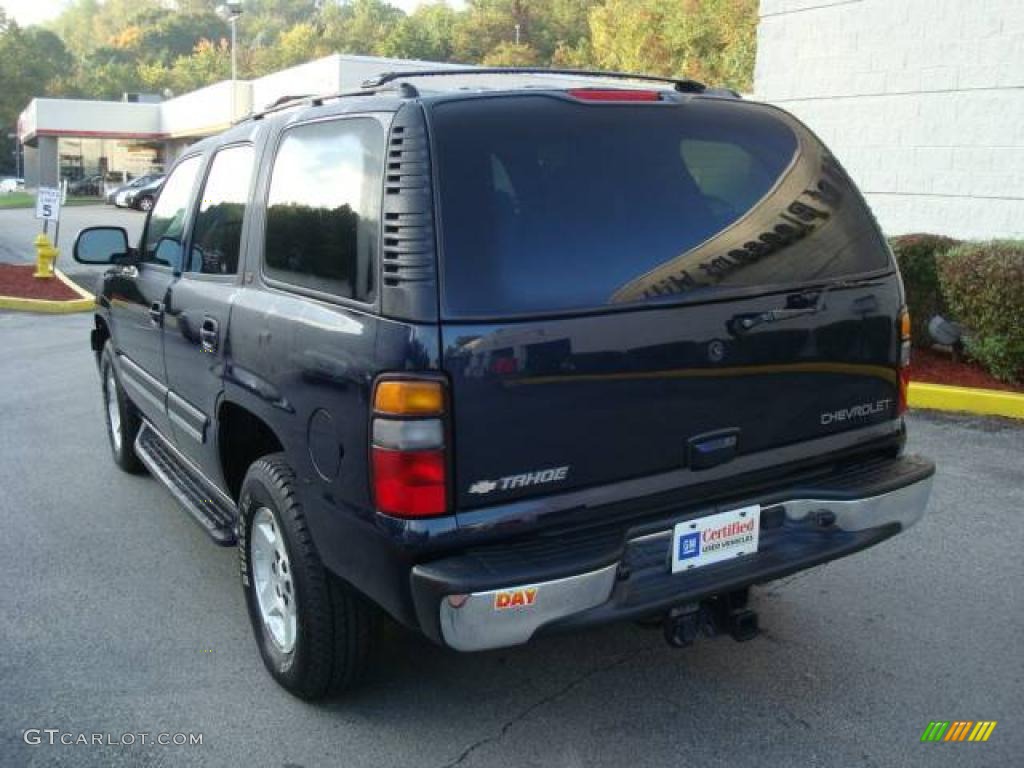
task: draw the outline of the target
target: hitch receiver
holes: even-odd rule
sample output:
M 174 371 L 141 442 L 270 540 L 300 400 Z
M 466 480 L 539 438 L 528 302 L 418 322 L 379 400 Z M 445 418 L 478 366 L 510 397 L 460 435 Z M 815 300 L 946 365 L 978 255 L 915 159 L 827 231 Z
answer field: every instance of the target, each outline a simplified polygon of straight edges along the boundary
M 663 626 L 665 639 L 670 646 L 680 648 L 692 645 L 700 635 L 711 637 L 727 632 L 737 642 L 750 641 L 760 632 L 757 612 L 746 607 L 748 598 L 747 589 L 736 592 L 710 598 L 699 603 L 689 603 L 672 609 L 665 617 Z

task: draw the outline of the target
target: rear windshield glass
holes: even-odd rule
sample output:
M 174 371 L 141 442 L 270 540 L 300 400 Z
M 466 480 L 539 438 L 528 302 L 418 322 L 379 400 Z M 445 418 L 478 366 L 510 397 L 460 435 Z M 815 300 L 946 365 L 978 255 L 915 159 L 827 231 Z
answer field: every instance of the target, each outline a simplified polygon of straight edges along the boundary
M 432 110 L 441 199 L 443 298 L 446 317 L 490 317 L 590 309 L 640 302 L 671 301 L 734 290 L 795 284 L 887 268 L 888 257 L 873 219 L 842 170 L 811 133 L 783 113 L 759 105 L 699 99 L 683 104 L 645 105 L 584 104 L 556 96 L 530 95 L 444 102 Z

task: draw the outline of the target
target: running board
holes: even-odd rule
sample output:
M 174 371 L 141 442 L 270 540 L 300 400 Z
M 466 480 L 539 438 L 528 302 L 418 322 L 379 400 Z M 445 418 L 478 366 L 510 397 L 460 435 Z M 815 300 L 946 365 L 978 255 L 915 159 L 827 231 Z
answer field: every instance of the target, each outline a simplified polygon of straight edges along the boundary
M 217 544 L 221 546 L 230 546 L 236 543 L 236 530 L 237 510 L 232 502 L 210 486 L 208 481 L 204 478 L 179 455 L 148 422 L 143 421 L 134 448 L 137 455 L 153 476 L 166 486 L 175 498 Z

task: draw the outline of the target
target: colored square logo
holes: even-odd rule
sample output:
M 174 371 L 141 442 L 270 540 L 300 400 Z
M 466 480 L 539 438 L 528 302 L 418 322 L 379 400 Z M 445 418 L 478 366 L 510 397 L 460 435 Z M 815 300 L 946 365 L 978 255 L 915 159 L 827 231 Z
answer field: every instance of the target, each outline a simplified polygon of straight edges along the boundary
M 699 556 L 700 552 L 700 532 L 696 532 L 679 537 L 678 542 L 678 559 L 681 560 L 693 558 Z

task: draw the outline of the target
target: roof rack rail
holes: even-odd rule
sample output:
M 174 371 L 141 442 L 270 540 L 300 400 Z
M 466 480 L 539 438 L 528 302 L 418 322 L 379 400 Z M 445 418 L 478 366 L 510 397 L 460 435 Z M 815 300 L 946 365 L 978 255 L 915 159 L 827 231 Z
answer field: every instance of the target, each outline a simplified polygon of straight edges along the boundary
M 265 116 L 298 106 L 302 102 L 307 102 L 312 105 L 314 105 L 325 97 L 314 94 L 299 94 L 295 95 L 284 95 L 276 99 L 261 110 L 255 111 L 251 114 L 235 122 L 240 123 L 250 120 L 258 120 L 264 118 Z
M 313 94 L 285 95 L 280 97 L 262 109 L 242 118 L 236 120 L 234 124 L 238 124 L 251 120 L 259 120 L 269 115 L 295 107 L 304 101 L 310 106 L 319 106 L 328 100 L 333 100 L 347 97 L 364 96 L 371 92 L 384 93 L 394 91 L 402 98 L 415 98 L 419 96 L 419 91 L 412 85 L 408 83 L 400 83 L 386 87 L 368 88 L 364 86 L 360 90 L 346 91 L 330 94 Z
M 266 105 L 265 110 L 271 110 L 285 105 L 291 102 L 314 98 L 315 94 L 308 93 L 306 94 L 289 94 L 280 96 L 272 102 Z
M 492 67 L 490 68 L 460 68 L 429 70 L 411 70 L 387 72 L 366 80 L 362 84 L 363 89 L 373 89 L 395 80 L 403 78 L 445 76 L 541 74 L 573 76 L 643 81 L 671 84 L 676 91 L 687 93 L 702 93 L 708 88 L 703 83 L 689 79 L 668 78 L 660 76 L 612 71 L 586 70 L 528 67 Z

